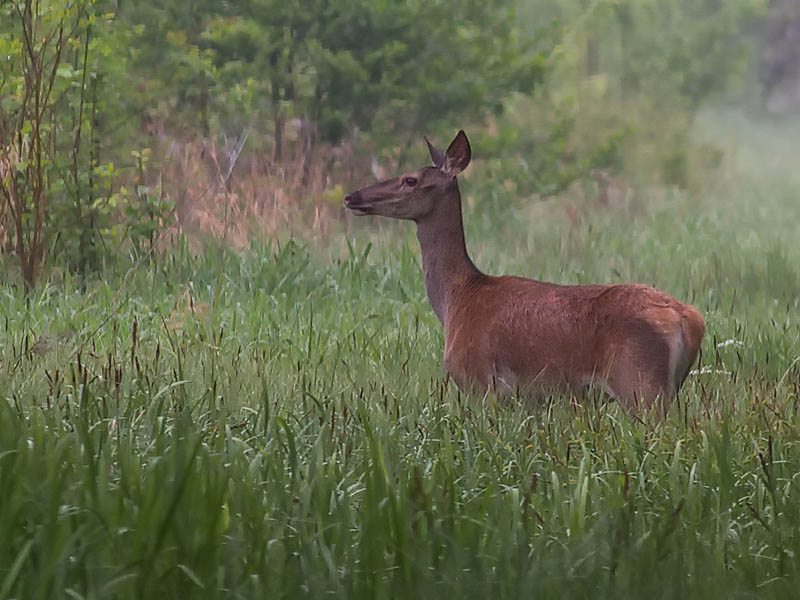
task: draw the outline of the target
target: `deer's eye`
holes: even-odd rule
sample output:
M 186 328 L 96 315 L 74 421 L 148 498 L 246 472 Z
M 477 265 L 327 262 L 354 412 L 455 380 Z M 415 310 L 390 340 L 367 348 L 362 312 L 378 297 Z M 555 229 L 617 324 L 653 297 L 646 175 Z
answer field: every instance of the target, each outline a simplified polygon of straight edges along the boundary
M 414 187 L 418 182 L 417 178 L 413 177 L 405 177 L 403 181 L 404 185 L 411 187 Z

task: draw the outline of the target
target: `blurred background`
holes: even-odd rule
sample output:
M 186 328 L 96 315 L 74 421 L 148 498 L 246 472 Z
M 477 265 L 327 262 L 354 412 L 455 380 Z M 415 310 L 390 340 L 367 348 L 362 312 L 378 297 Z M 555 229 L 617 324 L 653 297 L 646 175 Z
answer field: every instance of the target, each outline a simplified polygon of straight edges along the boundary
M 800 111 L 800 3 L 793 0 L 273 0 L 156 2 L 152 0 L 1 0 L 0 15 L 0 258 L 31 286 L 52 263 L 74 272 L 94 271 L 120 251 L 142 256 L 176 233 L 200 243 L 213 238 L 241 248 L 260 236 L 323 235 L 342 230 L 342 194 L 375 179 L 418 167 L 426 161 L 423 134 L 444 147 L 460 127 L 470 133 L 475 161 L 468 174 L 472 203 L 501 194 L 517 207 L 556 197 L 567 220 L 579 221 L 584 208 L 631 203 L 640 190 L 680 190 L 690 197 L 703 198 L 733 145 L 732 135 L 763 157 L 780 151 L 763 131 L 794 131 Z

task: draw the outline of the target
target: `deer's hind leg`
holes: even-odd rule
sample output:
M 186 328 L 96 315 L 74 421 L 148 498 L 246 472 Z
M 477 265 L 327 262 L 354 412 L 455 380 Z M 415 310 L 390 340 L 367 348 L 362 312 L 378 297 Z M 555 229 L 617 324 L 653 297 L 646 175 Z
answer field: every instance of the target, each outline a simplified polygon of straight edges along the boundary
M 657 332 L 647 323 L 641 323 L 615 350 L 608 363 L 605 385 L 614 397 L 629 410 L 636 411 L 650 407 L 657 401 L 662 401 L 665 413 L 675 393 L 674 375 L 676 361 L 675 354 L 677 350 L 664 335 Z

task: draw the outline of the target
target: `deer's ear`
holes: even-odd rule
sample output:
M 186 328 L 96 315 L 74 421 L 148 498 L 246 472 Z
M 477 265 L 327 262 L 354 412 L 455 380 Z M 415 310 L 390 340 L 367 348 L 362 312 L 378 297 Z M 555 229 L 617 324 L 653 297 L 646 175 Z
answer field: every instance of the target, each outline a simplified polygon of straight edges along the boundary
M 469 164 L 471 157 L 471 149 L 466 135 L 464 131 L 460 130 L 448 148 L 445 154 L 443 167 L 441 167 L 444 172 L 450 175 L 455 176 L 462 172 Z
M 444 165 L 445 158 L 444 154 L 434 146 L 430 142 L 426 136 L 425 139 L 434 167 L 440 168 Z

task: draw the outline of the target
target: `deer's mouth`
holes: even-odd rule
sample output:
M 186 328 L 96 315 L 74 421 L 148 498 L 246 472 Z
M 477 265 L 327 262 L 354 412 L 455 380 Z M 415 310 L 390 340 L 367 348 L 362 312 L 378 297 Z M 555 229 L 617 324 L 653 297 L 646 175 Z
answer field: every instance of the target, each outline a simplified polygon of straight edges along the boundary
M 370 203 L 365 202 L 359 193 L 357 192 L 351 194 L 347 194 L 344 199 L 343 202 L 344 207 L 349 210 L 358 215 L 365 215 L 369 214 Z

